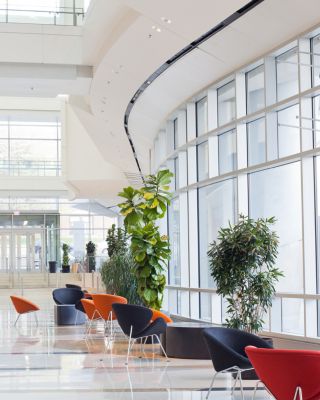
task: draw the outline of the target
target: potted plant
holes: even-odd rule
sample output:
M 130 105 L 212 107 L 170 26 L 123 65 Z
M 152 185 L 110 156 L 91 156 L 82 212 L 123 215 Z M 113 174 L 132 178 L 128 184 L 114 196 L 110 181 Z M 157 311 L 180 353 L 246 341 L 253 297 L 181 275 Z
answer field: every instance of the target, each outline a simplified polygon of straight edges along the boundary
M 128 187 L 123 189 L 119 196 L 124 198 L 126 201 L 118 205 L 124 218 L 124 223 L 131 240 L 130 248 L 135 262 L 134 272 L 137 280 L 137 291 L 145 306 L 159 310 L 162 306 L 163 294 L 166 282 L 164 272 L 171 254 L 168 237 L 160 234 L 157 220 L 166 216 L 167 207 L 170 203 L 171 195 L 169 192 L 171 179 L 173 175 L 169 170 L 161 170 L 155 175 L 150 175 L 144 178 L 144 186 L 139 189 Z
M 223 296 L 227 303 L 227 312 L 226 325 L 232 328 L 241 329 L 253 333 L 261 332 L 263 325 L 263 316 L 271 305 L 275 292 L 275 284 L 283 274 L 275 265 L 278 252 L 278 235 L 270 229 L 270 225 L 274 224 L 275 218 L 260 218 L 256 220 L 240 215 L 238 224 L 230 225 L 226 228 L 221 228 L 218 234 L 218 240 L 212 243 L 208 252 L 211 274 L 217 286 L 217 293 Z
M 95 271 L 96 264 L 95 255 L 96 249 L 96 245 L 91 241 L 89 241 L 86 245 L 87 261 L 88 267 L 88 271 L 91 272 Z
M 216 284 L 217 292 L 227 301 L 227 317 L 225 321 L 226 326 L 247 331 L 253 333 L 257 333 L 262 330 L 264 315 L 272 305 L 272 300 L 275 293 L 275 284 L 283 274 L 275 265 L 278 252 L 278 235 L 269 227 L 276 222 L 274 217 L 254 220 L 240 214 L 238 223 L 234 225 L 229 224 L 228 228 L 221 228 L 218 233 L 218 240 L 213 242 L 210 246 L 208 253 L 211 274 Z
M 65 273 L 69 273 L 70 271 L 70 259 L 69 257 L 70 247 L 68 244 L 64 243 L 63 242 L 62 249 L 63 253 L 62 262 L 62 272 Z

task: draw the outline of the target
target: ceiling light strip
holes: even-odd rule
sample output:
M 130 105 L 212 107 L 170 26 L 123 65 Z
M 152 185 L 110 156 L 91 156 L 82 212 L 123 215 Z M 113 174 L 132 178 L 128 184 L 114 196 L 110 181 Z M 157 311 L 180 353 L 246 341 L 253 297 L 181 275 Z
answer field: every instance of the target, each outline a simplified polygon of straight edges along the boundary
M 213 36 L 220 32 L 235 21 L 243 16 L 265 0 L 252 0 L 218 24 L 182 49 L 158 68 L 158 69 L 149 76 L 137 90 L 127 106 L 124 117 L 124 127 L 139 171 L 142 179 L 144 179 L 139 161 L 131 135 L 129 131 L 128 124 L 129 118 L 134 105 L 139 98 L 150 84 L 154 81 L 165 71 L 176 62 Z

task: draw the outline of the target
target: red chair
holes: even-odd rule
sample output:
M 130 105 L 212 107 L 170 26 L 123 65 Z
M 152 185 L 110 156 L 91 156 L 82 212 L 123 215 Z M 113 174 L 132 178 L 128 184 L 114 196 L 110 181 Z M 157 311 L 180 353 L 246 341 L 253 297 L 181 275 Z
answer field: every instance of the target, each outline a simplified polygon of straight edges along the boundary
M 21 315 L 24 314 L 39 311 L 40 309 L 37 305 L 26 299 L 22 297 L 12 295 L 10 297 L 14 307 L 18 314 L 17 318 L 14 324 L 14 326 L 16 325 Z M 38 326 L 38 322 L 36 314 L 34 314 L 36 322 Z
M 247 346 L 245 350 L 260 380 L 275 399 L 280 400 L 316 400 L 320 400 L 320 351 L 302 350 L 270 349 L 257 348 L 252 346 Z M 254 396 L 259 383 L 258 381 L 255 389 Z
M 151 321 L 153 322 L 154 321 L 158 318 L 163 318 L 166 323 L 172 323 L 173 321 L 169 316 L 158 310 L 153 309 L 151 308 L 152 313 L 152 317 Z
M 100 320 L 101 318 L 99 314 L 98 314 L 95 306 L 93 300 L 92 300 L 84 298 L 81 300 L 82 305 L 87 316 L 89 322 L 85 333 L 85 337 L 87 338 L 91 331 L 91 329 L 93 321 Z

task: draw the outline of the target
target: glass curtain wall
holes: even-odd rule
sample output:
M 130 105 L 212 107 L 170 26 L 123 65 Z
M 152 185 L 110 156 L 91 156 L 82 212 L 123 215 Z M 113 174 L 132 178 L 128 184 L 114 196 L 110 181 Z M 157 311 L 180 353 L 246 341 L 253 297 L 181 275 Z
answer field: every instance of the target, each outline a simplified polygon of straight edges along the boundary
M 178 108 L 187 110 L 188 132 L 197 132 L 197 136 L 189 136 L 189 142 L 174 153 L 174 158 L 184 150 L 188 153 L 188 171 L 179 171 L 179 175 L 183 175 L 183 184 L 176 188 L 174 199 L 175 216 L 172 205 L 169 214 L 169 235 L 174 255 L 169 267 L 170 282 L 166 290 L 166 306 L 171 312 L 189 318 L 219 323 L 224 322 L 226 305 L 216 293 L 209 269 L 207 255 L 208 247 L 217 237 L 218 230 L 228 224 L 236 222 L 240 213 L 254 218 L 275 216 L 276 222 L 274 228 L 279 235 L 280 243 L 277 263 L 284 273 L 284 277 L 279 281 L 272 309 L 266 316 L 264 328 L 269 332 L 305 340 L 310 338 L 320 342 L 320 199 L 320 97 L 318 92 L 320 61 L 319 29 L 295 40 L 291 44 L 265 55 L 260 64 L 248 65 L 230 75 L 229 83 L 216 81 L 199 96 L 211 114 L 212 126 L 208 131 L 207 115 L 203 113 L 202 104 L 189 99 Z M 186 218 L 183 210 L 183 221 L 179 220 L 177 204 L 184 205 L 187 193 L 188 228 L 179 230 Z

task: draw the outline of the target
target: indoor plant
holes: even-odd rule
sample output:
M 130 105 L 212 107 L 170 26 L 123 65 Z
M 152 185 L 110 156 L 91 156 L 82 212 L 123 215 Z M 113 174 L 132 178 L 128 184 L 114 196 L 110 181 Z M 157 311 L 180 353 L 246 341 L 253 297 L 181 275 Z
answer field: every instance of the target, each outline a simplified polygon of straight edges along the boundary
M 166 215 L 167 207 L 170 203 L 171 194 L 169 192 L 171 179 L 173 175 L 169 170 L 161 170 L 155 175 L 150 175 L 144 178 L 144 186 L 138 190 L 131 187 L 124 188 L 119 196 L 125 198 L 125 202 L 118 205 L 124 218 L 124 222 L 126 229 L 130 236 L 131 240 L 130 248 L 136 264 L 134 269 L 138 287 L 138 293 L 144 304 L 149 307 L 156 309 L 160 309 L 163 301 L 163 294 L 166 282 L 164 272 L 171 254 L 169 244 L 168 237 L 164 235 L 161 236 L 156 221 Z
M 218 239 L 211 244 L 208 253 L 211 272 L 217 286 L 217 293 L 223 296 L 227 303 L 227 314 L 226 323 L 228 327 L 240 329 L 254 333 L 261 331 L 263 327 L 263 316 L 271 305 L 275 292 L 275 284 L 283 274 L 275 265 L 278 252 L 278 235 L 270 229 L 270 225 L 274 224 L 275 218 L 260 218 L 256 220 L 240 215 L 238 223 L 219 230 Z
M 95 257 L 96 247 L 95 243 L 94 243 L 91 241 L 89 241 L 86 245 L 87 260 L 88 270 L 90 272 L 91 272 L 95 271 L 96 263 Z
M 70 247 L 68 244 L 64 243 L 63 242 L 62 249 L 63 253 L 62 262 L 62 272 L 65 273 L 69 273 L 70 271 L 70 259 L 69 257 Z
M 135 263 L 130 250 L 128 247 L 127 235 L 125 229 L 119 228 L 115 228 L 115 225 L 111 225 L 113 226 L 108 230 L 108 234 L 107 238 L 109 259 L 103 263 L 101 270 L 101 277 L 106 289 L 106 292 L 110 294 L 114 294 L 125 297 L 128 301 L 129 304 L 141 304 L 141 300 L 137 292 L 137 284 L 136 277 L 134 274 Z

